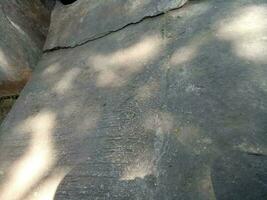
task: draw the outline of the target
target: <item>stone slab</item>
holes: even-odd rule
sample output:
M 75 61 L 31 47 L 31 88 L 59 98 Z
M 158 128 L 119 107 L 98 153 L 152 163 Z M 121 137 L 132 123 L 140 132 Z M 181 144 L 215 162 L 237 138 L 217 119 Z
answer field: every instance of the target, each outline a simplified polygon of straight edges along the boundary
M 120 29 L 128 24 L 137 22 L 146 17 L 157 15 L 168 10 L 178 8 L 185 4 L 187 0 L 112 0 L 108 1 L 90 0 L 79 0 L 69 5 L 64 5 L 59 2 L 58 1 L 53 11 L 49 33 L 45 46 L 45 50 L 61 47 L 75 46 L 89 40 L 97 38 L 107 34 L 110 32 Z
M 266 191 L 266 158 L 267 151 L 266 128 L 267 110 L 266 65 L 267 61 L 265 40 L 267 36 L 266 25 L 267 6 L 264 0 L 248 0 L 228 1 L 214 0 L 212 1 L 193 1 L 184 7 L 157 17 L 148 19 L 102 38 L 75 48 L 58 50 L 45 54 L 12 110 L 1 126 L 0 137 L 0 199 L 82 199 L 182 199 L 191 200 L 224 199 L 225 194 L 240 199 L 247 195 L 258 197 Z M 244 178 L 258 184 L 249 190 L 239 185 L 244 183 Z M 239 162 L 244 163 L 242 170 L 239 170 Z M 235 185 L 231 185 L 231 180 L 238 180 Z M 246 176 L 248 171 L 254 173 Z M 237 178 L 231 179 L 234 174 Z

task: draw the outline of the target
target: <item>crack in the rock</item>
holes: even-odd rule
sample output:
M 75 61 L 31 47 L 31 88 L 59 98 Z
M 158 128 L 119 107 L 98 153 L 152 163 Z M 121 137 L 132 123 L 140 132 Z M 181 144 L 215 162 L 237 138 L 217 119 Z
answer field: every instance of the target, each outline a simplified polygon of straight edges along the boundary
M 172 11 L 177 10 L 184 6 L 185 4 L 184 5 L 173 8 L 166 11 L 162 12 L 159 13 L 154 15 L 146 16 L 135 22 L 132 22 L 125 25 L 120 28 L 119 28 L 115 30 L 111 30 L 107 32 L 97 36 L 95 36 L 84 41 L 80 43 L 76 44 L 72 46 L 58 46 L 48 49 L 46 49 L 42 52 L 47 53 L 54 52 L 54 51 L 66 49 L 72 49 L 77 47 L 82 46 L 90 42 L 95 41 L 99 39 L 103 38 L 113 33 L 114 33 L 118 32 L 130 26 L 135 25 L 141 23 L 146 20 L 156 18 L 161 16 Z
M 267 156 L 267 155 L 263 154 L 264 153 L 252 152 L 245 152 L 249 155 L 256 156 Z

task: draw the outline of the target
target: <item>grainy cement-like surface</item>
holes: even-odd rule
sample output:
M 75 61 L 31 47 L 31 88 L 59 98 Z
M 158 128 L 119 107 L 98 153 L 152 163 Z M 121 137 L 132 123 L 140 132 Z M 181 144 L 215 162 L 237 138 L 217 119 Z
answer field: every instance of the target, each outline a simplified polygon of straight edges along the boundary
M 75 48 L 57 50 L 45 54 L 32 77 L 1 128 L 0 145 L 0 199 L 112 199 L 199 200 L 216 199 L 220 200 L 239 199 L 266 199 L 267 193 L 266 182 L 267 178 L 267 140 L 266 136 L 267 126 L 267 67 L 266 43 L 267 33 L 267 5 L 265 0 L 246 0 L 228 1 L 215 0 L 211 1 L 192 1 L 182 8 L 157 17 L 147 19 L 104 37 Z

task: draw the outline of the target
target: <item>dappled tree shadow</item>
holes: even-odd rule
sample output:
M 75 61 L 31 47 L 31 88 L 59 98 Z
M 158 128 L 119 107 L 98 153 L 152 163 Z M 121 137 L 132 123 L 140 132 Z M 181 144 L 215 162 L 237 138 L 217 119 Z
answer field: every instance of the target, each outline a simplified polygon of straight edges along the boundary
M 224 25 L 223 20 L 239 12 L 241 4 L 250 7 L 249 1 L 245 3 L 235 3 L 210 1 L 199 2 L 194 1 L 178 11 L 171 12 L 153 19 L 147 19 L 140 24 L 134 25 L 100 40 L 94 41 L 77 48 L 55 51 L 44 56 L 31 81 L 26 87 L 10 115 L 2 126 L 1 147 L 1 161 L 0 169 L 6 173 L 1 178 L 4 184 L 14 183 L 16 179 L 20 180 L 19 184 L 7 190 L 1 186 L 2 196 L 12 192 L 18 194 L 18 198 L 31 197 L 33 190 L 40 197 L 44 194 L 52 198 L 59 184 L 55 199 L 94 199 L 98 197 L 104 199 L 224 199 L 220 196 L 228 193 L 220 189 L 220 185 L 226 182 L 220 177 L 230 177 L 239 167 L 233 167 L 231 172 L 226 170 L 235 164 L 230 161 L 225 163 L 230 154 L 232 160 L 242 160 L 245 164 L 251 163 L 253 173 L 259 169 L 256 164 L 261 157 L 253 158 L 246 153 L 266 153 L 266 121 L 267 117 L 266 88 L 262 78 L 266 71 L 262 59 L 240 56 L 235 48 L 235 38 L 221 38 L 219 30 Z M 259 173 L 266 173 L 266 164 L 260 167 Z M 255 177 L 255 183 L 264 187 L 259 177 Z M 243 178 L 247 170 L 236 174 Z M 258 188 L 253 188 L 249 193 L 256 193 Z M 264 9 L 267 5 L 259 3 L 259 7 Z M 239 195 L 240 199 L 246 191 L 242 190 Z M 34 158 L 37 164 L 32 167 Z M 22 113 L 16 113 L 19 108 Z

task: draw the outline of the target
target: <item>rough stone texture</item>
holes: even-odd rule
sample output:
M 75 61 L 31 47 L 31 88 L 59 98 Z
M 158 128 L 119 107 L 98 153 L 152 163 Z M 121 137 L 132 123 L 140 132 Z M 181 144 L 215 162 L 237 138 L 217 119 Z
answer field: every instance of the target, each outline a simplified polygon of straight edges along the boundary
M 36 0 L 1 0 L 0 5 L 0 97 L 18 94 L 30 77 L 32 69 L 34 68 L 42 53 L 42 50 L 49 23 L 49 14 L 48 10 L 44 8 L 40 1 Z
M 219 158 L 215 160 L 211 171 L 211 175 L 213 183 L 214 190 L 216 194 L 218 200 L 240 199 L 244 200 L 259 199 L 266 199 L 267 195 L 266 187 L 267 179 L 267 156 L 260 154 L 248 154 L 237 152 L 230 152 L 229 154 Z
M 112 0 L 103 2 L 98 0 L 79 0 L 69 5 L 64 5 L 59 2 L 58 1 L 52 13 L 50 29 L 48 37 L 45 45 L 45 49 L 51 49 L 61 47 L 75 46 L 89 40 L 97 38 L 119 29 L 130 23 L 135 23 L 139 21 L 144 17 L 153 16 L 181 6 L 185 4 L 187 0 Z
M 267 117 L 267 68 L 266 30 L 267 5 L 265 0 L 243 0 L 229 1 L 213 0 L 211 1 L 194 1 L 180 9 L 152 18 L 147 19 L 104 37 L 75 48 L 61 49 L 45 54 L 23 92 L 1 127 L 0 148 L 0 199 L 148 199 L 163 200 L 184 199 L 188 200 L 227 199 L 266 199 L 266 191 Z
M 56 2 L 56 0 L 41 0 L 41 1 L 46 8 L 50 10 L 52 10 Z

